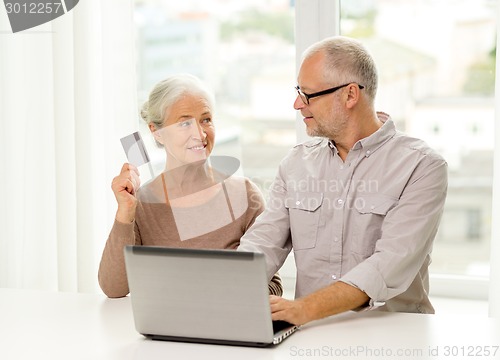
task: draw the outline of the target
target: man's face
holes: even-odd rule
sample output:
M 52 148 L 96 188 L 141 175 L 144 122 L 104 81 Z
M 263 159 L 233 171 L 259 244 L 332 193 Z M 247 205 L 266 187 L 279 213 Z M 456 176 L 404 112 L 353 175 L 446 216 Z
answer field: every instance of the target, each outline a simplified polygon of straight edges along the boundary
M 300 111 L 304 118 L 307 134 L 310 136 L 316 136 L 325 137 L 334 140 L 345 126 L 346 120 L 339 99 L 340 94 L 343 89 L 334 93 L 323 95 L 309 99 L 309 105 L 298 94 L 294 104 L 294 108 Z M 303 93 L 310 94 L 340 85 L 329 82 L 323 77 L 324 69 L 324 55 L 321 53 L 317 53 L 303 61 L 300 68 L 298 78 L 298 85 Z

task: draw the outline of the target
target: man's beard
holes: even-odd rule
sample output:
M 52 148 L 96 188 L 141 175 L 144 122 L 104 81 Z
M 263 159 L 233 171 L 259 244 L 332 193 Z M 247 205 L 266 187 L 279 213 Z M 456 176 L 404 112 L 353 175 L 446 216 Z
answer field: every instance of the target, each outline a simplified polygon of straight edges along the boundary
M 329 123 L 320 122 L 315 119 L 315 127 L 306 127 L 306 132 L 308 136 L 315 137 L 322 137 L 334 140 L 340 133 L 341 128 L 345 128 L 346 120 L 332 120 L 335 119 L 340 119 L 340 116 L 333 114 L 329 117 L 331 119 Z

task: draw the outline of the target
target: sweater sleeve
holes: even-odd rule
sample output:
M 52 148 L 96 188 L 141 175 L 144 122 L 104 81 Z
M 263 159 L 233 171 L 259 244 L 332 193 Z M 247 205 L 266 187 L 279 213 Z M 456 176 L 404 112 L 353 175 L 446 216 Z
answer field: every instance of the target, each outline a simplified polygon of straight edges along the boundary
M 108 238 L 102 255 L 98 273 L 98 278 L 99 284 L 102 290 L 108 297 L 112 298 L 125 297 L 129 292 L 128 283 L 126 274 L 124 254 L 123 248 L 127 245 L 133 245 L 141 242 L 136 223 L 125 224 L 115 220 L 111 231 Z
M 278 272 L 273 275 L 273 276 L 268 285 L 269 293 L 271 295 L 282 296 L 283 294 L 283 287 L 282 283 L 281 278 Z

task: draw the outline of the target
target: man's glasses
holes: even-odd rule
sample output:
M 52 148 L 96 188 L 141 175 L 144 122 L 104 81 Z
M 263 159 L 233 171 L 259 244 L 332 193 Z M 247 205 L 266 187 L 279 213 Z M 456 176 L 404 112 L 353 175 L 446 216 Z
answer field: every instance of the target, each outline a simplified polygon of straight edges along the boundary
M 345 84 L 328 89 L 314 93 L 310 94 L 303 93 L 299 86 L 296 86 L 295 88 L 303 103 L 309 105 L 309 100 L 312 98 L 332 93 L 338 90 L 351 84 L 352 83 L 349 83 Z M 359 89 L 363 89 L 365 87 L 362 85 L 357 84 L 359 88 Z

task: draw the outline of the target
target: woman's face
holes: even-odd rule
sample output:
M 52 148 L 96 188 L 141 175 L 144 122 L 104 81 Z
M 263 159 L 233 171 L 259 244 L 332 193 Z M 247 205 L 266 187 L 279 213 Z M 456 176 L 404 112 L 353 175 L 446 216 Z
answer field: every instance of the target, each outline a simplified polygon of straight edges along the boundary
M 170 108 L 167 112 L 164 122 L 163 127 L 157 130 L 153 129 L 156 140 L 163 144 L 167 153 L 167 168 L 173 168 L 194 162 L 206 159 L 210 154 L 214 146 L 215 132 L 210 104 L 202 95 L 186 94 L 180 97 Z

